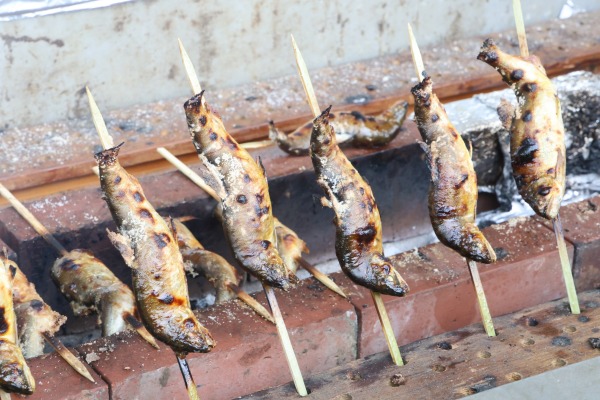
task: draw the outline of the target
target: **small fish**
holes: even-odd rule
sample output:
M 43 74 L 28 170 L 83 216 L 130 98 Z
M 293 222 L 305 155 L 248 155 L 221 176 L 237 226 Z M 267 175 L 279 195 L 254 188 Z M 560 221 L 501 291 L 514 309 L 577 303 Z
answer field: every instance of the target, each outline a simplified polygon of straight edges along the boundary
M 84 250 L 76 249 L 56 260 L 51 270 L 52 278 L 62 292 L 70 301 L 71 306 L 75 315 L 86 315 L 92 312 L 98 312 L 98 319 L 101 324 L 103 336 L 108 336 L 127 330 L 126 317 L 130 315 L 139 318 L 134 296 L 131 290 L 113 274 L 111 270 L 90 252 Z
M 336 133 L 338 145 L 349 143 L 358 148 L 373 148 L 385 146 L 397 136 L 407 115 L 408 103 L 400 100 L 378 116 L 366 116 L 357 111 L 335 113 L 330 113 L 328 120 Z M 299 156 L 309 154 L 309 149 L 313 122 L 310 121 L 287 135 L 275 128 L 273 121 L 269 122 L 269 138 L 275 141 L 282 150 L 292 155 Z
M 13 299 L 14 307 L 17 318 L 19 343 L 25 358 L 30 358 L 39 356 L 44 353 L 45 340 L 43 335 L 53 336 L 60 328 L 65 323 L 67 318 L 51 309 L 38 294 L 33 284 L 29 282 L 27 278 L 14 261 L 4 259 L 4 263 L 8 265 L 10 270 L 13 275 Z
M 212 111 L 204 99 L 203 92 L 189 99 L 184 106 L 189 131 L 198 154 L 213 179 L 207 181 L 221 199 L 222 219 L 223 226 L 236 258 L 241 265 L 265 284 L 287 290 L 297 281 L 296 276 L 287 269 L 277 250 L 274 223 L 265 170 L 261 163 L 256 163 L 245 149 L 242 149 L 226 130 L 220 117 Z
M 132 270 L 134 294 L 140 315 L 145 325 L 153 336 L 167 344 L 178 354 L 184 355 L 190 352 L 209 352 L 216 343 L 208 331 L 198 320 L 191 310 L 183 260 L 177 243 L 173 225 L 168 223 L 159 215 L 146 198 L 140 183 L 119 164 L 118 159 L 119 146 L 99 152 L 95 157 L 99 166 L 101 189 L 120 233 L 109 232 L 109 238 L 121 253 L 126 263 Z
M 36 383 L 18 345 L 16 318 L 13 303 L 12 287 L 13 273 L 9 264 L 5 262 L 6 258 L 0 257 L 0 388 L 7 392 L 10 392 L 29 395 L 34 392 Z
M 557 217 L 565 190 L 566 158 L 563 123 L 560 104 L 556 90 L 547 76 L 545 70 L 536 56 L 523 57 L 513 56 L 501 51 L 491 39 L 486 39 L 477 58 L 485 62 L 496 69 L 505 81 L 515 92 L 518 102 L 518 109 L 505 102 L 500 106 L 499 113 L 504 125 L 511 132 L 510 149 L 513 173 L 519 193 L 537 214 L 547 219 L 553 219 Z
M 340 149 L 336 141 L 335 131 L 329 122 L 330 107 L 314 120 L 311 136 L 310 154 L 317 177 L 317 181 L 327 195 L 321 202 L 325 205 L 332 208 L 335 213 L 336 237 L 336 254 L 342 270 L 356 283 L 379 293 L 398 296 L 405 296 L 410 288 L 393 266 L 391 260 L 383 255 L 381 221 L 378 209 L 370 186 L 366 183 Z
M 430 217 L 435 234 L 442 243 L 458 252 L 463 256 L 475 261 L 485 263 L 492 263 L 496 261 L 495 252 L 475 223 L 477 199 L 478 195 L 477 180 L 469 152 L 462 138 L 450 121 L 441 103 L 432 89 L 431 77 L 427 77 L 411 90 L 415 100 L 415 118 L 423 140 L 422 147 L 426 154 L 431 176 L 428 205 Z

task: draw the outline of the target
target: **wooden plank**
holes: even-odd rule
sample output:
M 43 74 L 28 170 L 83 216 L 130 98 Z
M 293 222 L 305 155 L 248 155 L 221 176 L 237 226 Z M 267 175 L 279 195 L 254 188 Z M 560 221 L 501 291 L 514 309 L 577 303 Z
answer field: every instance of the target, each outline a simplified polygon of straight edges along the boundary
M 459 398 L 595 357 L 600 357 L 600 350 L 592 348 L 588 338 L 600 336 L 600 313 L 599 290 L 581 293 L 582 314 L 578 316 L 570 314 L 568 303 L 563 299 L 494 319 L 499 336 L 491 338 L 482 332 L 479 324 L 416 342 L 402 348 L 407 364 L 401 368 L 391 365 L 388 353 L 382 353 L 338 367 L 326 373 L 308 378 L 306 383 L 311 391 L 311 399 L 395 399 L 399 398 L 426 399 L 438 398 L 442 399 Z M 245 399 L 296 398 L 289 384 L 243 397 Z

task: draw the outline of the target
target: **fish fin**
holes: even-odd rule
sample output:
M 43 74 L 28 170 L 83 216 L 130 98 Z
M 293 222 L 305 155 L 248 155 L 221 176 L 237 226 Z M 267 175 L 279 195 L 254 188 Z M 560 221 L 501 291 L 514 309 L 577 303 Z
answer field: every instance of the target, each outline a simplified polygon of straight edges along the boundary
M 554 169 L 555 171 L 554 177 L 555 179 L 559 176 L 563 176 L 565 175 L 564 170 L 566 168 L 565 155 L 562 151 L 559 151 L 557 155 L 557 161 Z
M 131 268 L 135 268 L 133 262 L 135 258 L 134 253 L 131 242 L 127 237 L 119 233 L 114 232 L 107 229 L 108 238 L 115 247 L 119 251 L 125 262 L 127 266 Z
M 496 110 L 502 125 L 506 130 L 510 131 L 513 121 L 515 117 L 516 110 L 515 106 L 508 101 L 504 98 L 502 98 L 499 105 Z
M 473 156 L 473 148 L 472 141 L 469 137 L 468 144 L 469 142 L 469 153 L 471 160 Z
M 262 162 L 262 160 L 260 156 L 259 156 L 257 160 L 257 163 L 260 167 L 264 176 L 266 180 L 267 178 L 266 170 Z
M 426 162 L 429 170 L 433 175 L 433 172 L 434 168 L 432 155 L 429 147 L 425 142 L 419 141 L 417 142 L 425 154 Z
M 226 196 L 226 192 L 221 179 L 222 177 L 220 173 L 216 167 L 211 164 L 208 160 L 203 154 L 199 154 L 199 157 L 204 167 L 199 169 L 199 174 L 209 188 L 213 190 L 220 199 L 224 199 Z

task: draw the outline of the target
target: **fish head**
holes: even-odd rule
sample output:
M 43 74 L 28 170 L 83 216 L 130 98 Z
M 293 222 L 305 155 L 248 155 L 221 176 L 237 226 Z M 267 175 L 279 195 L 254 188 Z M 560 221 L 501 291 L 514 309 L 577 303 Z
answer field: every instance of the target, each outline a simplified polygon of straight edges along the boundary
M 394 267 L 392 261 L 388 258 L 379 254 L 374 254 L 370 261 L 370 267 L 375 279 L 378 293 L 386 294 L 396 296 L 403 296 L 407 294 L 409 290 L 408 284 L 405 281 Z

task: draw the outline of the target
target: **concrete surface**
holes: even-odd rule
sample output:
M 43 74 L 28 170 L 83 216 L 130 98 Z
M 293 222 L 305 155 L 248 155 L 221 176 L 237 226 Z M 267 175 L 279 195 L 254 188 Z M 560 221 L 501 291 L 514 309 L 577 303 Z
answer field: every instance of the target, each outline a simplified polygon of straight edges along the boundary
M 0 22 L 0 38 L 2 45 L 0 56 L 0 129 L 12 126 L 24 126 L 87 115 L 84 86 L 89 85 L 107 110 L 185 95 L 189 92 L 179 57 L 176 40 L 179 36 L 186 46 L 205 87 L 218 88 L 295 73 L 295 67 L 288 34 L 293 32 L 310 69 L 380 56 L 408 48 L 405 23 L 412 22 L 420 45 L 449 43 L 453 39 L 509 29 L 514 25 L 510 2 L 452 2 L 429 0 L 413 3 L 402 0 L 388 1 L 352 2 L 348 0 L 303 2 L 294 0 L 228 2 L 226 6 L 219 2 L 154 0 L 130 2 L 100 9 Z M 557 17 L 565 0 L 530 0 L 523 3 L 526 25 Z M 575 6 L 588 10 L 600 9 L 598 0 L 575 0 Z

